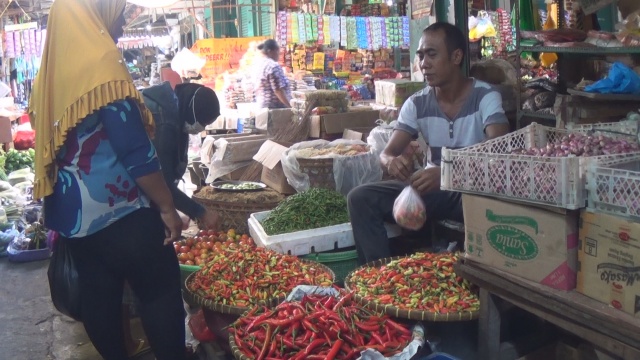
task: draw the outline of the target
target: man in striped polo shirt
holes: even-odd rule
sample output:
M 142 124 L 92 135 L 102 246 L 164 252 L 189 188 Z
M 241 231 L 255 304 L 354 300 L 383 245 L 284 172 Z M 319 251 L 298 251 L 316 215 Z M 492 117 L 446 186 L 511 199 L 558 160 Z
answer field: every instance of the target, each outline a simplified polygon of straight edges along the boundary
M 503 109 L 501 95 L 487 83 L 465 76 L 462 67 L 467 48 L 466 38 L 462 31 L 453 25 L 443 22 L 438 22 L 426 28 L 423 32 L 417 52 L 427 86 L 409 98 L 401 108 L 397 125 L 389 142 L 380 157 L 381 167 L 397 180 L 362 185 L 352 190 L 348 196 L 349 211 L 360 264 L 391 256 L 389 242 L 384 226 L 384 221 L 393 221 L 392 212 L 394 202 L 405 186 L 410 185 L 420 193 L 426 208 L 427 222 L 448 219 L 463 222 L 461 193 L 440 190 L 440 170 L 441 148 L 463 148 L 508 133 L 509 125 Z M 430 147 L 431 159 L 427 168 L 415 171 L 411 157 L 402 155 L 410 144 L 420 133 Z

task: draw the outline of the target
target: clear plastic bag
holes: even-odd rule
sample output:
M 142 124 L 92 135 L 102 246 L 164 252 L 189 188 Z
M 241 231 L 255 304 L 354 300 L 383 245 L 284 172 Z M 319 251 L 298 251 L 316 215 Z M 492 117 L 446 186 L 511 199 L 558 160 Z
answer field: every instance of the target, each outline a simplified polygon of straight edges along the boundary
M 335 190 L 345 195 L 352 189 L 360 185 L 382 180 L 382 170 L 378 162 L 378 156 L 370 149 L 368 153 L 361 154 L 356 156 L 348 156 L 330 155 L 315 157 L 313 158 L 333 158 L 333 169 L 334 179 L 336 186 Z M 307 191 L 310 187 L 309 175 L 301 171 L 297 158 L 298 152 L 302 150 L 331 148 L 340 145 L 367 145 L 363 142 L 358 140 L 339 139 L 332 142 L 324 140 L 316 140 L 303 142 L 295 144 L 283 153 L 281 161 L 284 172 L 290 185 L 298 192 Z
M 407 186 L 396 199 L 394 203 L 393 212 L 394 219 L 399 226 L 411 230 L 420 230 L 424 225 L 426 221 L 426 211 L 424 203 L 420 196 L 411 186 Z

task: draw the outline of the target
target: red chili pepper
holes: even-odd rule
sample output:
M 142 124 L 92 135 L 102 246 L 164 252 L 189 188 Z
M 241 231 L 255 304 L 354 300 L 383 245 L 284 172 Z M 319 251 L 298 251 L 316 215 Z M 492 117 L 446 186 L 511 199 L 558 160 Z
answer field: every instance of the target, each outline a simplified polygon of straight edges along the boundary
M 361 323 L 357 322 L 356 321 L 355 326 L 362 330 L 366 332 L 373 332 L 381 330 L 379 325 L 365 325 Z
M 318 347 L 324 344 L 325 344 L 325 339 L 317 339 L 313 341 L 304 349 L 304 355 L 306 356 L 310 355 L 313 350 Z
M 392 320 L 388 319 L 386 321 L 386 325 L 403 334 L 410 335 L 412 335 L 412 332 L 408 329 L 400 324 L 397 323 Z
M 347 303 L 350 302 L 353 296 L 353 292 L 349 292 L 338 301 L 333 308 L 336 311 L 342 307 Z
M 304 314 L 299 314 L 299 315 L 285 319 L 270 319 L 263 322 L 271 326 L 287 326 L 294 322 L 296 322 L 303 319 L 304 318 Z
M 267 326 L 266 338 L 261 351 L 257 359 L 258 360 L 264 360 L 267 354 L 269 347 L 269 343 L 271 339 L 272 331 L 273 331 L 271 326 Z
M 302 322 L 303 326 L 308 330 L 312 331 L 312 332 L 316 333 L 318 332 L 317 328 L 312 325 L 308 320 L 304 319 Z
M 330 350 L 326 357 L 326 360 L 333 360 L 336 356 L 340 350 L 341 347 L 343 343 L 343 340 L 339 339 L 338 339 L 333 345 Z

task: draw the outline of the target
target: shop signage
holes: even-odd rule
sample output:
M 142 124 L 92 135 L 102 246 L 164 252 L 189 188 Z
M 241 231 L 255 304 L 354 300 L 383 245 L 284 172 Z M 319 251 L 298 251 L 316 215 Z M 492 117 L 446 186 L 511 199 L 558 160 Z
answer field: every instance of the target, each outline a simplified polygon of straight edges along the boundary
M 267 37 L 248 37 L 244 38 L 234 38 L 208 39 L 198 40 L 190 50 L 194 53 L 207 61 L 201 71 L 202 81 L 205 85 L 213 88 L 217 91 L 221 91 L 223 82 L 222 77 L 226 72 L 239 69 L 240 58 L 248 51 L 250 43 L 264 41 Z

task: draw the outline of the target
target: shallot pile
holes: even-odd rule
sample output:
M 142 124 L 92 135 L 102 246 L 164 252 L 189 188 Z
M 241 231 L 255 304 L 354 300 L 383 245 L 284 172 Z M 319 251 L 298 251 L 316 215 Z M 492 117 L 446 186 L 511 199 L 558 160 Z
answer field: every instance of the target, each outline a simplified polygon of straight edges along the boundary
M 592 156 L 611 155 L 628 153 L 640 151 L 640 147 L 638 143 L 620 139 L 615 139 L 602 135 L 594 136 L 572 133 L 544 146 L 539 148 L 533 147 L 529 149 L 518 149 L 511 152 L 514 154 L 549 157 L 566 157 L 571 155 L 580 156 Z

